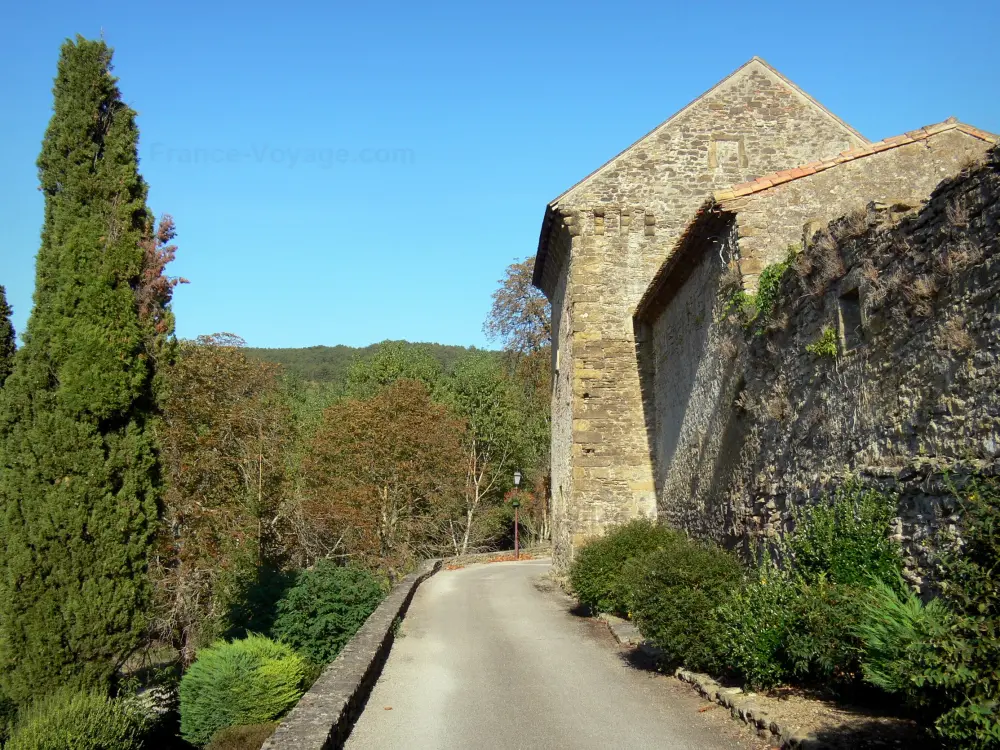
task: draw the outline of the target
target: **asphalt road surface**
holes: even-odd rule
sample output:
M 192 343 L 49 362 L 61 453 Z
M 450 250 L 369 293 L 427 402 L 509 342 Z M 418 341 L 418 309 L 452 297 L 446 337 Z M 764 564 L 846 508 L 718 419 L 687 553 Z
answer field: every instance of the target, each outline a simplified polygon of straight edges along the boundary
M 657 748 L 665 750 L 727 750 L 760 746 L 751 733 L 720 711 L 699 713 L 705 702 L 671 678 L 631 666 L 603 625 L 571 613 L 571 600 L 547 582 L 548 560 L 513 563 L 476 564 L 460 570 L 439 572 L 419 586 L 381 676 L 346 745 L 348 750 L 538 748 L 552 749 Z

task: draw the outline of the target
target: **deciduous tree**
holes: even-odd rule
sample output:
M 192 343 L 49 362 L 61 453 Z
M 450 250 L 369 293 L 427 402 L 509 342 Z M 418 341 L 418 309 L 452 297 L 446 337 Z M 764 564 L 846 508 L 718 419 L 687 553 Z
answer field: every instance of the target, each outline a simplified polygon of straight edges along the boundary
M 467 551 L 471 542 L 474 546 L 488 541 L 497 530 L 484 523 L 483 512 L 499 506 L 506 490 L 513 486 L 513 472 L 533 463 L 531 436 L 529 429 L 530 405 L 519 385 L 506 375 L 500 361 L 487 353 L 469 355 L 460 362 L 452 376 L 446 381 L 444 398 L 466 422 L 467 428 L 463 437 L 466 477 L 463 498 L 462 516 L 452 523 L 455 552 L 462 555 Z
M 156 409 L 149 327 L 141 317 L 138 297 L 144 260 L 140 242 L 148 223 L 147 186 L 138 173 L 136 112 L 124 104 L 111 69 L 111 51 L 104 43 L 78 38 L 63 45 L 54 86 L 54 109 L 37 163 L 45 205 L 41 246 L 37 258 L 34 305 L 15 367 L 0 394 L 0 602 L 0 684 L 7 694 L 22 703 L 61 684 L 104 685 L 140 641 L 146 624 L 148 555 L 156 523 L 161 482 L 152 427 Z
M 365 399 L 373 396 L 383 389 L 401 379 L 410 379 L 422 382 L 433 394 L 442 376 L 442 365 L 432 355 L 416 346 L 397 341 L 383 341 L 372 355 L 365 357 L 360 357 L 353 362 L 348 372 L 346 390 L 347 395 L 352 398 Z
M 242 350 L 242 340 L 230 334 L 221 334 L 183 343 L 169 377 L 163 433 L 163 454 L 167 480 L 165 511 L 155 569 L 158 598 L 158 630 L 179 649 L 183 662 L 190 663 L 196 646 L 219 633 L 229 624 L 228 616 L 264 568 L 274 564 L 289 543 L 282 513 L 287 490 L 286 453 L 289 446 L 291 416 L 280 395 L 279 366 L 247 357 Z
M 464 425 L 443 406 L 433 402 L 425 385 L 417 380 L 399 379 L 367 400 L 349 399 L 327 408 L 310 452 L 303 464 L 305 491 L 304 509 L 313 526 L 323 531 L 331 551 L 339 548 L 357 562 L 372 567 L 385 567 L 397 573 L 417 557 L 438 552 L 445 544 L 445 523 L 460 499 L 465 476 L 462 436 Z
M 493 295 L 493 304 L 484 326 L 487 336 L 502 343 L 511 375 L 520 383 L 530 404 L 528 428 L 534 448 L 532 463 L 521 466 L 536 498 L 534 505 L 544 504 L 548 495 L 552 337 L 551 307 L 541 291 L 532 285 L 534 258 L 510 264 Z M 539 528 L 547 528 L 547 523 L 540 523 Z M 543 517 L 547 522 L 547 514 L 543 513 Z
M 499 340 L 505 350 L 525 355 L 544 349 L 551 345 L 551 306 L 541 291 L 532 285 L 534 258 L 528 258 L 521 262 L 511 264 L 506 270 L 504 278 L 499 281 L 500 286 L 492 295 L 492 306 L 484 326 L 484 331 L 491 340 Z

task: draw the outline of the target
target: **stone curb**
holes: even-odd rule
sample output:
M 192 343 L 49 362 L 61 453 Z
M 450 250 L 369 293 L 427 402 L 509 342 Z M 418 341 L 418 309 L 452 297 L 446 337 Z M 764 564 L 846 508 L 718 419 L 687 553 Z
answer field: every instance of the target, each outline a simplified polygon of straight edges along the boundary
M 442 560 L 429 560 L 421 564 L 416 571 L 403 578 L 369 617 L 332 663 L 327 666 L 313 685 L 264 744 L 261 750 L 326 750 L 342 747 L 362 710 L 388 656 L 394 637 L 394 626 L 406 611 L 416 589 L 422 581 L 435 573 L 442 565 Z
M 673 673 L 676 678 L 693 686 L 705 698 L 729 709 L 732 717 L 754 727 L 762 738 L 778 742 L 781 750 L 828 750 L 831 746 L 810 735 L 791 727 L 784 726 L 769 716 L 766 710 L 754 701 L 754 694 L 745 692 L 739 687 L 725 687 L 707 675 L 679 668 Z M 662 651 L 644 639 L 638 629 L 629 621 L 602 613 L 598 617 L 605 622 L 618 642 L 624 645 L 636 647 L 645 654 L 654 657 L 662 655 Z

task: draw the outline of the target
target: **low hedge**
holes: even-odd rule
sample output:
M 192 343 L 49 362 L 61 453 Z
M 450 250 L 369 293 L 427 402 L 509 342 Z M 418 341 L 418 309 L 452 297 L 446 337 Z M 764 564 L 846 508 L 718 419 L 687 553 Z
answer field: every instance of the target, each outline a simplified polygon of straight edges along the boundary
M 746 580 L 719 609 L 726 649 L 722 661 L 726 673 L 742 681 L 754 689 L 765 689 L 781 683 L 789 676 L 789 669 L 784 652 L 793 616 L 794 602 L 799 592 L 793 581 L 781 571 L 768 565 L 748 575 Z
M 726 642 L 720 611 L 740 585 L 743 577 L 742 569 L 734 554 L 716 547 L 678 536 L 667 545 L 629 563 L 625 579 L 629 582 L 628 605 L 641 632 L 663 651 L 666 662 L 671 665 L 684 665 L 691 669 L 718 672 L 725 666 Z
M 277 603 L 277 614 L 270 633 L 273 637 L 291 646 L 301 655 L 316 665 L 324 665 L 331 662 L 383 599 L 386 593 L 386 586 L 370 572 L 356 568 L 340 566 L 330 560 L 320 560 L 313 569 L 298 572 L 294 582 Z
M 1000 749 L 1000 478 L 978 476 L 953 489 L 963 513 L 957 538 L 942 536 L 936 582 L 941 596 L 926 602 L 902 579 L 902 549 L 889 533 L 897 508 L 897 497 L 849 481 L 825 501 L 794 513 L 796 524 L 778 549 L 784 571 L 769 564 L 746 572 L 731 553 L 641 520 L 618 528 L 583 548 L 571 568 L 570 581 L 579 600 L 593 609 L 631 616 L 645 636 L 661 649 L 668 664 L 735 677 L 753 688 L 766 688 L 796 680 L 855 698 L 874 688 L 902 699 L 950 747 L 965 750 Z
M 579 601 L 594 611 L 611 613 L 628 617 L 629 591 L 632 583 L 623 579 L 626 563 L 658 549 L 672 545 L 684 537 L 678 532 L 648 520 L 636 520 L 627 524 L 611 529 L 603 537 L 590 541 L 577 553 L 570 570 L 570 584 Z

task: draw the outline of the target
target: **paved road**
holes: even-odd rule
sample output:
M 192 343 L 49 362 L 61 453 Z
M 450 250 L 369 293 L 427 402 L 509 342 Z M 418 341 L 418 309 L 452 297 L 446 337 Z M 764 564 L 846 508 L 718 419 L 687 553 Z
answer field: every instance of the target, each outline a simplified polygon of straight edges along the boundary
M 699 713 L 700 699 L 672 679 L 628 666 L 603 626 L 570 613 L 570 599 L 546 584 L 547 561 L 475 565 L 456 571 L 442 571 L 419 586 L 382 674 L 346 746 L 348 750 L 533 748 L 558 749 L 657 748 L 668 750 L 724 750 L 758 746 L 747 730 L 720 713 Z

